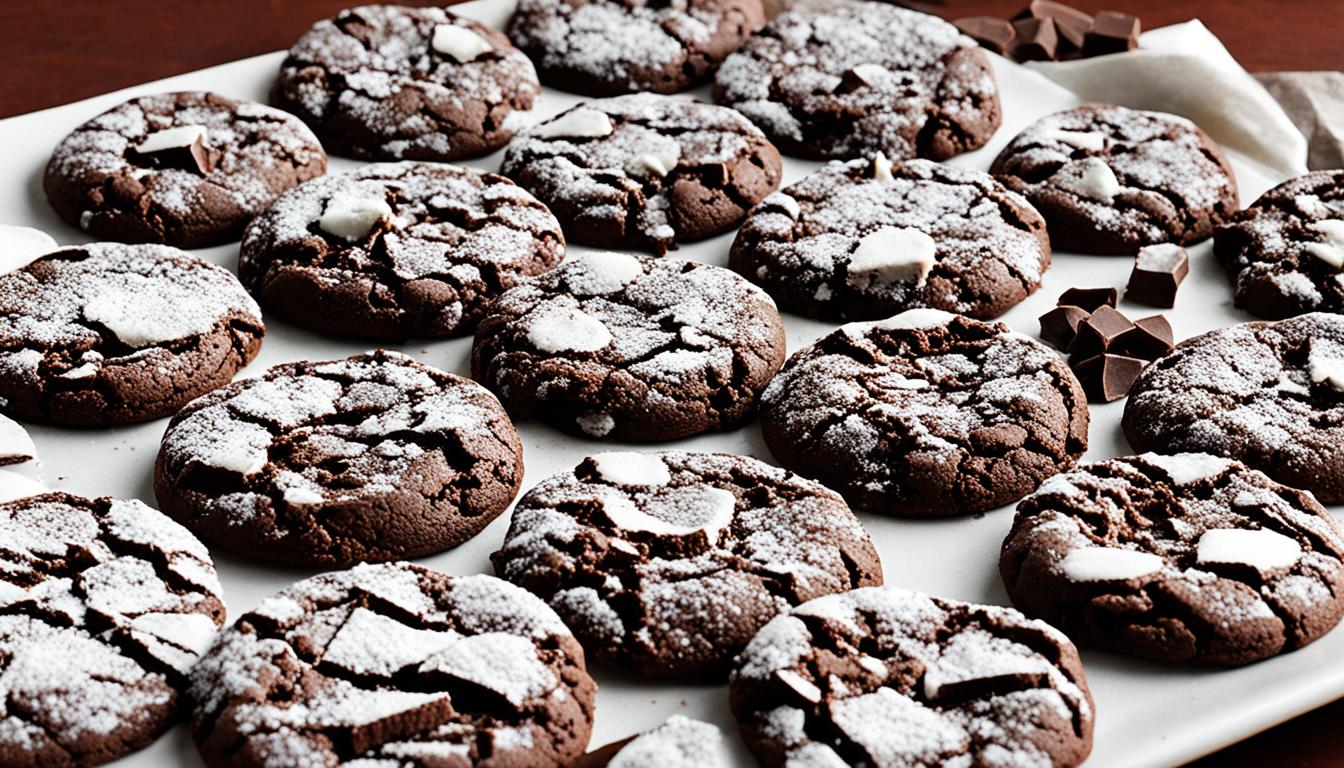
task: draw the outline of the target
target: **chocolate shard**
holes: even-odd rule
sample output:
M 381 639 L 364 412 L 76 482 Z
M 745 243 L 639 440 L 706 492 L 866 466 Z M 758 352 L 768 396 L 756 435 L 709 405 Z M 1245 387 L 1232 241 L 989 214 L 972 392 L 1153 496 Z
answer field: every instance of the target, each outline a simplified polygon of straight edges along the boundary
M 1052 61 L 1057 59 L 1058 36 L 1053 20 L 1030 18 L 1012 22 L 1016 38 L 1012 48 L 1012 57 L 1019 61 Z
M 1076 336 L 1069 349 L 1072 359 L 1081 360 L 1108 352 L 1119 338 L 1133 329 L 1135 325 L 1122 314 L 1110 306 L 1101 306 L 1085 320 L 1079 323 Z
M 1001 55 L 1006 55 L 1011 47 L 1016 35 L 1013 25 L 1005 20 L 987 16 L 975 16 L 956 20 L 952 23 L 964 34 L 973 39 L 983 47 Z
M 1174 244 L 1157 244 L 1139 249 L 1126 289 L 1125 298 L 1130 301 L 1156 307 L 1169 308 L 1174 306 L 1178 288 L 1189 272 L 1189 257 L 1186 249 Z
M 1062 59 L 1076 57 L 1081 51 L 1086 34 L 1092 27 L 1093 19 L 1091 15 L 1062 3 L 1045 0 L 1034 0 L 1027 7 L 1013 17 L 1014 21 L 1030 18 L 1050 19 L 1054 22 L 1058 38 L 1057 56 Z
M 1112 402 L 1125 396 L 1148 362 L 1141 359 L 1117 354 L 1100 354 L 1083 360 L 1075 365 L 1073 369 L 1091 402 Z
M 1085 35 L 1082 53 L 1083 57 L 1089 57 L 1124 52 L 1138 47 L 1138 40 L 1141 29 L 1140 21 L 1137 17 L 1124 13 L 1112 11 L 1103 11 L 1094 16 L 1091 29 Z
M 132 150 L 139 162 L 155 168 L 184 170 L 205 176 L 214 170 L 219 154 L 205 145 L 205 134 L 200 134 L 186 142 L 158 145 L 151 149 L 143 150 L 138 147 Z
M 1121 336 L 1113 345 L 1113 352 L 1152 361 L 1169 354 L 1174 347 L 1174 335 L 1168 319 L 1161 315 L 1155 315 L 1134 321 L 1132 329 Z
M 1080 307 L 1089 312 L 1095 312 L 1098 308 L 1105 306 L 1116 307 L 1119 292 L 1114 288 L 1070 288 L 1062 293 L 1057 300 L 1057 305 L 1070 305 Z
M 1087 319 L 1090 313 L 1080 307 L 1068 305 L 1060 305 L 1039 317 L 1040 338 L 1047 343 L 1062 351 L 1067 352 L 1077 333 L 1078 324 Z

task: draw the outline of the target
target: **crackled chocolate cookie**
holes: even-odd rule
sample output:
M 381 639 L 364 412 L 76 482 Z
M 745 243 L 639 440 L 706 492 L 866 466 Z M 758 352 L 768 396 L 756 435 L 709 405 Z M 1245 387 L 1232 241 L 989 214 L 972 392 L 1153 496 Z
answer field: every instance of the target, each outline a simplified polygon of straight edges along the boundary
M 190 400 L 229 382 L 258 353 L 265 330 L 258 307 L 230 272 L 169 246 L 104 243 L 60 249 L 17 271 L 0 276 L 0 400 L 7 415 L 23 420 L 91 427 L 130 423 L 168 416 Z
M 761 426 L 768 447 L 782 465 L 839 491 L 858 510 L 902 516 L 946 516 L 980 512 L 1020 500 L 1046 478 L 1073 465 L 1087 447 L 1088 411 L 1083 389 L 1062 359 L 1044 345 L 999 323 L 986 323 L 932 309 L 916 309 L 876 322 L 847 324 L 792 356 L 761 396 Z
M 658 727 L 635 736 L 607 745 L 582 756 L 571 768 L 731 768 L 734 764 L 721 731 L 717 726 L 680 715 L 674 715 Z
M 185 529 L 140 502 L 105 498 L 92 500 L 61 493 L 49 493 L 0 505 L 0 722 L 0 765 L 63 768 L 103 764 L 148 745 L 174 723 L 190 669 L 211 645 L 226 616 L 220 586 L 208 550 Z
M 488 308 L 474 338 L 471 375 L 496 393 L 514 418 L 541 418 L 562 429 L 592 437 L 642 441 L 664 441 L 738 426 L 752 412 L 757 396 L 781 365 L 786 352 L 783 325 L 771 299 L 762 291 L 727 269 L 679 259 L 656 259 L 615 252 L 596 252 L 573 256 L 556 268 L 510 290 Z
M 819 596 L 882 583 L 881 565 L 869 537 L 840 496 L 818 484 L 750 458 L 723 454 L 674 452 L 656 453 L 612 452 L 589 457 L 573 471 L 550 477 L 528 492 L 518 504 L 502 548 L 492 556 L 497 574 L 544 598 L 574 632 L 592 656 L 645 676 L 718 676 L 760 627 L 782 610 Z
M 321 177 L 289 191 L 247 228 L 239 259 L 239 278 L 266 306 L 289 321 L 321 331 L 361 337 L 392 338 L 453 336 L 471 332 L 487 304 L 524 277 L 550 269 L 564 257 L 564 241 L 560 226 L 544 205 L 503 176 L 442 164 L 405 162 L 369 165 L 351 173 Z
M 392 5 L 367 5 L 344 10 L 315 24 L 290 48 L 271 91 L 271 102 L 308 122 L 332 153 L 363 159 L 404 159 L 449 160 L 478 156 L 503 146 L 541 91 L 533 65 L 523 53 L 515 49 L 504 34 L 475 21 L 458 17 L 441 8 Z
M 338 361 L 293 363 L 274 367 L 258 378 L 240 381 L 190 403 L 168 424 L 156 465 L 155 492 L 162 509 L 208 540 L 255 557 L 285 562 L 328 566 L 420 556 L 453 547 L 475 535 L 508 506 L 518 489 L 523 470 L 519 437 L 494 396 L 471 381 L 425 366 L 397 353 L 379 351 Z
M 825 319 L 879 319 L 913 307 L 932 307 L 980 318 L 996 317 L 1037 290 L 1051 253 L 1044 220 L 1025 200 L 983 173 L 921 160 L 891 162 L 879 154 L 873 160 L 835 161 L 795 184 L 767 197 L 751 211 L 732 245 L 729 266 L 766 289 L 787 310 Z
M 721 61 L 766 22 L 762 0 L 520 0 L 507 30 L 512 41 L 536 62 L 544 82 L 554 87 L 591 96 L 607 96 L 643 91 L 672 94 L 702 82 Z
M 1344 613 L 1344 538 L 1334 520 L 1308 493 L 1284 486 L 1239 463 L 1205 454 L 1149 454 L 1088 464 L 1050 479 L 1021 503 L 1001 554 L 1000 571 L 1014 604 L 1029 615 L 1043 619 L 1081 642 L 1149 658 L 1233 665 L 1248 663 L 1305 646 L 1336 626 Z
M 1322 503 L 1344 503 L 1344 379 L 1344 315 L 1315 313 L 1277 322 L 1253 322 L 1218 330 L 1182 342 L 1172 353 L 1149 366 L 1132 387 L 1121 422 L 1126 436 L 1136 451 L 1203 452 L 1239 460 L 1286 485 L 1311 491 Z
M 1270 190 L 1249 207 L 1237 213 L 1214 233 L 1214 252 L 1235 283 L 1235 305 L 1259 317 L 1278 319 L 1314 311 L 1344 312 L 1344 171 L 1316 171 L 1287 181 Z
M 192 674 L 193 731 L 200 754 L 210 768 L 265 768 L 271 766 L 491 766 L 509 768 L 565 766 L 582 754 L 591 732 L 595 684 L 586 672 L 581 647 L 552 611 L 527 592 L 491 576 L 449 576 L 408 563 L 361 566 L 304 580 L 268 598 L 228 629 Z
M 763 766 L 871 766 L 875 768 L 906 768 L 910 766 L 1078 766 L 1091 751 L 1094 712 L 1078 651 L 1064 635 L 1043 622 L 1028 619 L 1015 610 L 935 598 L 903 589 L 875 587 L 819 598 L 781 615 L 760 631 L 737 660 L 731 683 L 731 706 L 749 748 Z
M 237 101 L 210 92 L 180 92 L 134 98 L 84 123 L 59 143 L 45 169 L 43 185 L 49 204 L 62 219 L 98 238 L 128 243 L 161 243 L 186 248 L 198 248 L 236 240 L 246 224 L 286 189 L 326 171 L 326 155 L 311 131 L 292 115 L 257 103 Z
M 737 109 L 762 128 L 784 152 L 805 157 L 847 159 L 881 152 L 892 158 L 922 157 L 940 160 L 981 147 L 1001 124 L 999 93 L 987 57 L 972 39 L 937 17 L 881 3 L 862 0 L 802 0 L 774 18 L 724 61 L 715 78 L 714 101 Z
M 583 103 L 517 136 L 507 149 L 501 170 L 551 207 L 573 241 L 601 247 L 631 246 L 666 253 L 676 242 L 700 239 L 725 232 L 738 224 L 750 208 L 777 187 L 781 172 L 780 154 L 755 126 L 732 110 L 683 98 L 643 93 Z
M 1032 124 L 1009 143 L 994 161 L 989 172 L 1023 195 L 1045 216 L 1055 250 L 1102 254 L 1132 255 L 1141 247 L 1158 243 L 1191 244 L 1211 236 L 1215 226 L 1230 218 L 1238 208 L 1237 184 L 1231 166 L 1216 143 L 1190 120 L 1166 113 L 1134 110 L 1115 105 L 1089 104 L 1048 115 Z

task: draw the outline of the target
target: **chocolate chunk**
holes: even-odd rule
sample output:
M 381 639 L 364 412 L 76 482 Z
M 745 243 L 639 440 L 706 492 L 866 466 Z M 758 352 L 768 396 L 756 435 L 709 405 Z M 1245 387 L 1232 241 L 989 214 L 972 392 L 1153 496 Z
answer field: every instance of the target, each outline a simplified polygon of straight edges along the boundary
M 1163 315 L 1155 315 L 1134 321 L 1134 327 L 1115 341 L 1112 351 L 1150 361 L 1155 360 L 1170 353 L 1174 347 L 1174 335 L 1170 324 Z
M 221 153 L 211 149 L 205 144 L 207 133 L 202 126 L 183 126 L 153 133 L 144 142 L 131 149 L 132 158 L 139 163 L 154 168 L 177 169 L 205 175 L 212 171 Z
M 1142 247 L 1139 251 L 1124 294 L 1127 300 L 1151 306 L 1169 308 L 1174 306 L 1177 290 L 1189 271 L 1189 259 L 1187 251 L 1178 245 L 1166 243 Z
M 1116 340 L 1133 329 L 1135 325 L 1122 314 L 1110 306 L 1101 306 L 1085 320 L 1079 323 L 1077 334 L 1069 349 L 1072 359 L 1079 360 L 1108 352 Z
M 964 34 L 970 37 L 983 47 L 1001 55 L 1006 55 L 1016 36 L 1013 25 L 1009 21 L 987 16 L 975 16 L 956 20 L 952 23 Z
M 1031 18 L 1013 22 L 1016 40 L 1012 47 L 1012 57 L 1019 61 L 1051 61 L 1057 58 L 1058 35 L 1053 20 Z
M 1105 306 L 1116 307 L 1119 292 L 1114 288 L 1070 288 L 1062 293 L 1057 300 L 1058 305 L 1069 305 L 1079 307 L 1089 312 L 1095 312 L 1098 308 Z
M 1084 12 L 1066 5 L 1048 0 L 1035 0 L 1013 17 L 1014 21 L 1031 18 L 1042 19 L 1050 19 L 1054 22 L 1058 38 L 1057 57 L 1063 58 L 1076 56 L 1082 49 L 1086 33 L 1091 29 L 1094 17 Z
M 1089 317 L 1089 313 L 1080 307 L 1068 305 L 1061 305 L 1040 316 L 1040 339 L 1062 351 L 1067 352 L 1076 335 L 1079 324 Z
M 1124 52 L 1138 47 L 1138 39 L 1141 27 L 1139 19 L 1131 15 L 1113 11 L 1103 11 L 1094 16 L 1091 29 L 1085 34 L 1082 55 L 1088 57 Z
M 1089 400 L 1095 402 L 1111 402 L 1125 396 L 1146 365 L 1146 361 L 1138 358 L 1115 354 L 1099 354 L 1080 361 L 1073 369 L 1088 396 Z

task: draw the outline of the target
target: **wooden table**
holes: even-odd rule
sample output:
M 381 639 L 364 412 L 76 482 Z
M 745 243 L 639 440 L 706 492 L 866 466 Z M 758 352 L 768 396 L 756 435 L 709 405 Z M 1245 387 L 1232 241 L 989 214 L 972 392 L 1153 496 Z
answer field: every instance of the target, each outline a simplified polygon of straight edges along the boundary
M 336 0 L 231 0 L 227 2 L 182 2 L 178 0 L 41 0 L 0 2 L 0 29 L 6 30 L 4 65 L 0 70 L 0 118 L 70 102 L 127 86 L 287 47 L 312 21 L 353 3 Z M 1344 69 L 1344 0 L 1136 0 L 1108 2 L 1078 0 L 1074 5 L 1090 12 L 1112 8 L 1138 14 L 1148 28 L 1199 17 L 1225 44 L 1230 51 L 1251 71 Z M 1344 766 L 1343 700 L 1306 715 L 1194 764 L 1200 768 L 1231 766 L 1293 768 Z M 975 15 L 1010 16 L 1026 3 L 1015 0 L 945 0 L 941 7 L 948 18 Z

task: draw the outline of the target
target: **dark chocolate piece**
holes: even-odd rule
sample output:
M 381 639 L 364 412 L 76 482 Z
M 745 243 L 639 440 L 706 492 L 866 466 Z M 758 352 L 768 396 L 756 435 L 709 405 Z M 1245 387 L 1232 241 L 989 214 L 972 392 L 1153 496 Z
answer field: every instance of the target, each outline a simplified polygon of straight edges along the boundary
M 1080 307 L 1089 312 L 1095 312 L 1098 308 L 1105 306 L 1116 307 L 1119 292 L 1114 288 L 1070 288 L 1062 293 L 1057 300 L 1057 305 L 1070 305 Z
M 1073 369 L 1091 402 L 1111 402 L 1125 396 L 1148 362 L 1138 358 L 1109 353 L 1092 356 L 1078 363 Z
M 1040 338 L 1047 343 L 1066 353 L 1074 340 L 1079 324 L 1088 318 L 1090 313 L 1080 307 L 1068 305 L 1061 305 L 1040 316 Z
M 1013 22 L 1016 40 L 1012 47 L 1012 57 L 1019 61 L 1054 61 L 1057 57 L 1058 37 L 1053 20 L 1031 18 Z
M 987 16 L 976 16 L 956 20 L 952 23 L 964 34 L 970 37 L 983 47 L 1001 55 L 1006 55 L 1016 36 L 1013 24 L 1005 20 Z
M 199 134 L 187 143 L 165 146 L 154 151 L 144 152 L 132 148 L 132 152 L 138 161 L 155 168 L 183 170 L 205 175 L 212 171 L 221 153 L 206 147 L 204 134 Z
M 1135 325 L 1122 314 L 1110 306 L 1101 306 L 1078 325 L 1076 337 L 1070 346 L 1069 351 L 1074 360 L 1080 360 L 1104 353 L 1110 350 L 1116 340 L 1133 329 Z
M 1131 329 L 1114 342 L 1112 351 L 1150 361 L 1155 360 L 1170 353 L 1174 347 L 1174 335 L 1170 324 L 1163 315 L 1154 315 L 1134 321 Z
M 1091 29 L 1094 17 L 1084 12 L 1061 3 L 1048 0 L 1035 0 L 1013 18 L 1013 22 L 1029 18 L 1050 19 L 1054 22 L 1059 41 L 1056 55 L 1061 58 L 1076 56 L 1082 49 L 1086 33 Z
M 1093 19 L 1092 28 L 1085 33 L 1082 55 L 1088 57 L 1124 52 L 1138 47 L 1138 42 L 1141 26 L 1138 18 L 1128 14 L 1112 11 L 1105 11 L 1097 14 Z
M 1138 251 L 1125 293 L 1126 300 L 1150 306 L 1169 308 L 1174 306 L 1177 290 L 1189 271 L 1189 259 L 1187 251 L 1179 245 L 1167 243 L 1145 246 Z

